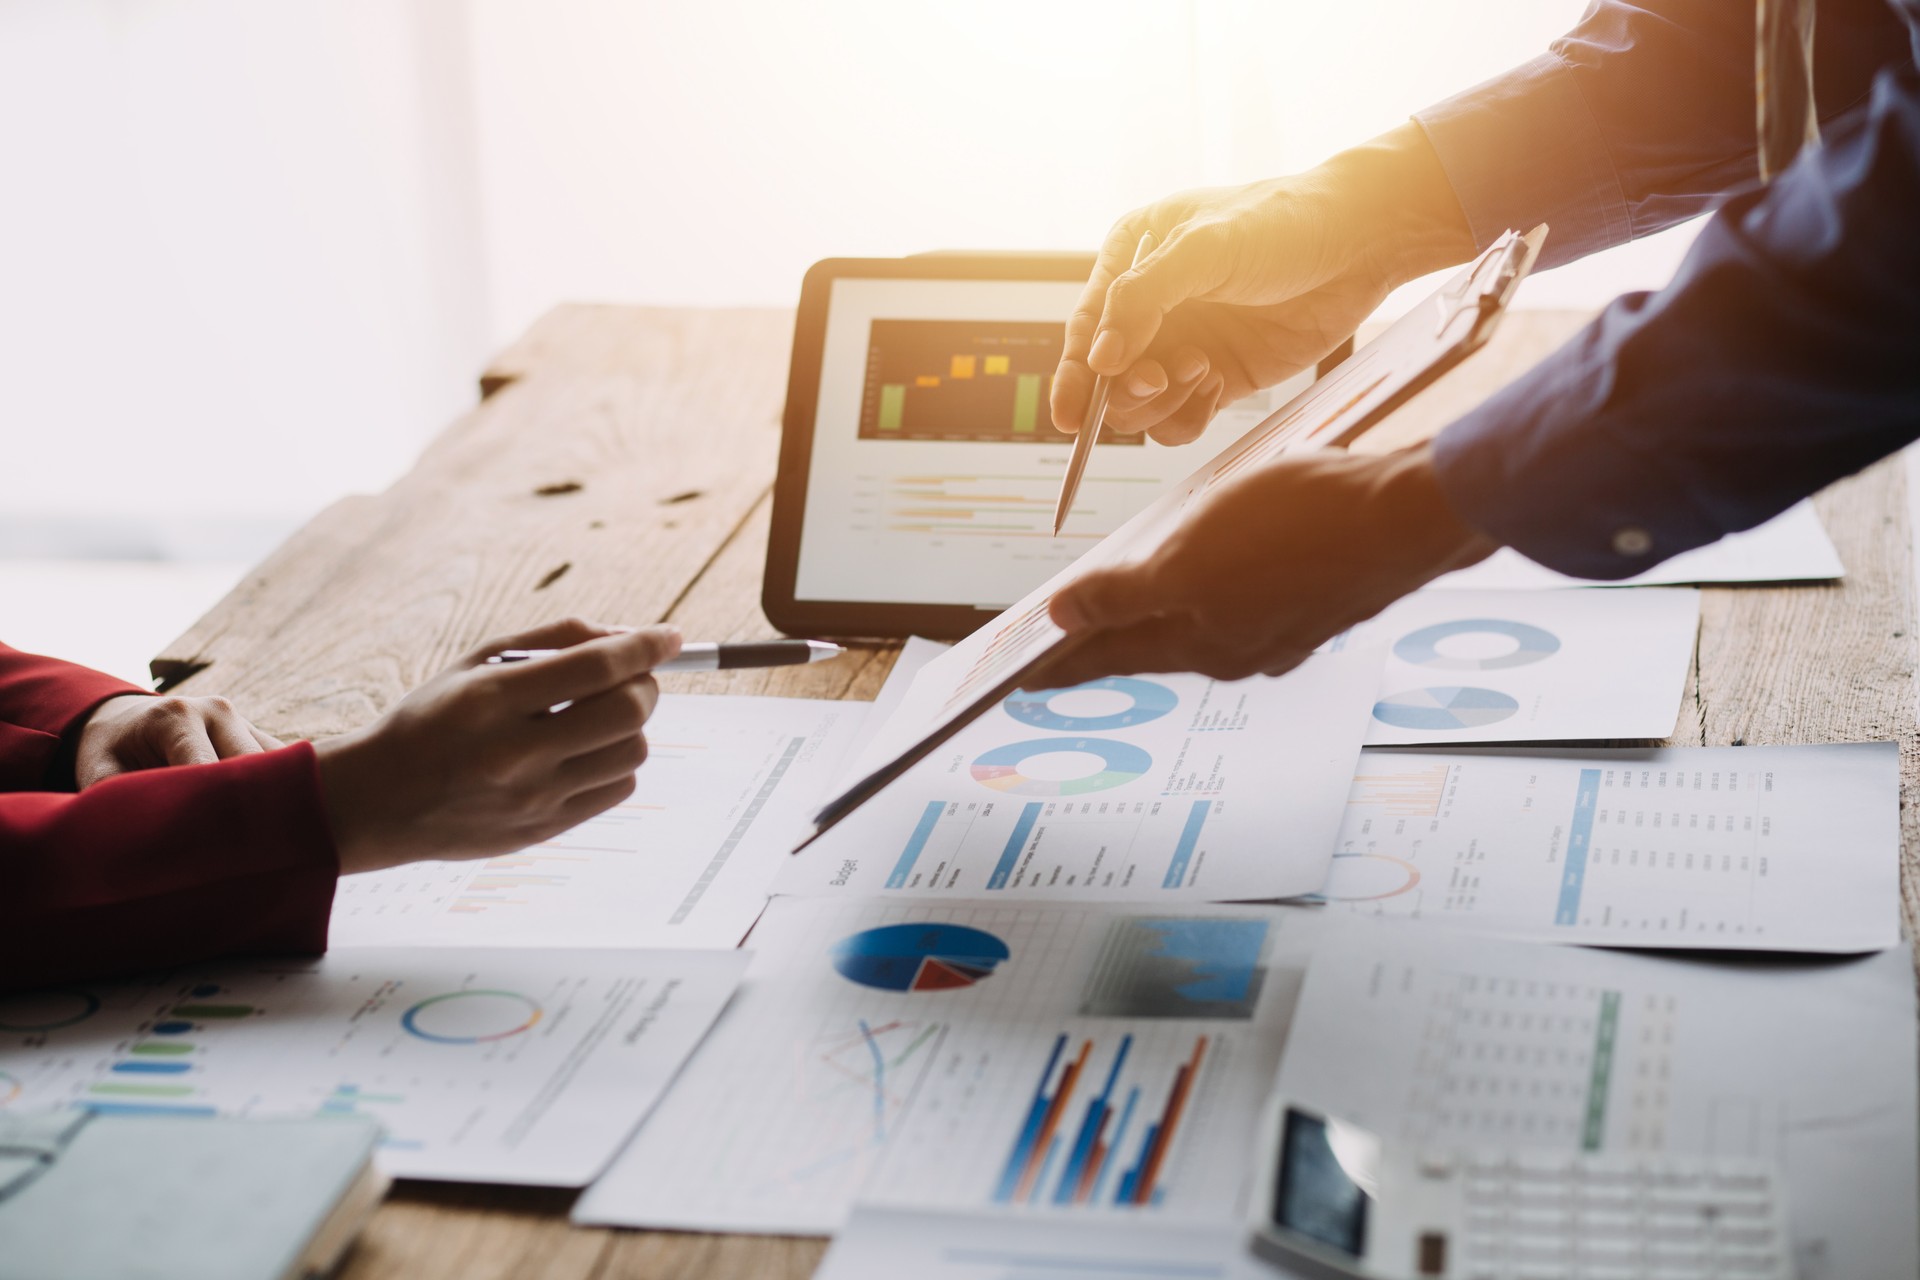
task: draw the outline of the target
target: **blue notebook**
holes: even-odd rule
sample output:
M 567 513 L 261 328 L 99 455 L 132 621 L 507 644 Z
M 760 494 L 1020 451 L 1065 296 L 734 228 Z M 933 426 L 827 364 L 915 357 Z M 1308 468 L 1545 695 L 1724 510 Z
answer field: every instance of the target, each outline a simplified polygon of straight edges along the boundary
M 330 1272 L 383 1195 L 387 1182 L 371 1165 L 380 1127 L 365 1118 L 265 1119 L 112 1115 L 65 1111 L 0 1117 L 0 1280 L 106 1280 L 122 1276 L 156 1280 L 292 1280 Z

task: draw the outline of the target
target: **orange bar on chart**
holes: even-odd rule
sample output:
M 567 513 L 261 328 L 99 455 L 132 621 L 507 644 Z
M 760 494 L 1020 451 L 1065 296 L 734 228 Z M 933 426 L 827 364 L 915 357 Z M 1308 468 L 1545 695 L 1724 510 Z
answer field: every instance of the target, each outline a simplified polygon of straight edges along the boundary
M 974 377 L 976 369 L 976 357 L 972 355 L 955 355 L 951 357 L 949 375 L 953 379 L 966 379 Z
M 935 375 L 921 375 L 915 378 L 915 386 L 923 388 L 934 388 L 939 386 L 941 381 L 940 377 Z

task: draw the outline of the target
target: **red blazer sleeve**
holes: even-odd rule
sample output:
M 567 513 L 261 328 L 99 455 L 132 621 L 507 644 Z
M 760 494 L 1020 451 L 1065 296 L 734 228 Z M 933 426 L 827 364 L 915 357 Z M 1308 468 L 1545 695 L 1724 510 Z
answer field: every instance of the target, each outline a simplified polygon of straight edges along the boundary
M 323 951 L 338 862 L 324 807 L 315 753 L 309 743 L 206 765 L 150 770 L 120 776 L 71 795 L 72 777 L 49 777 L 70 729 L 104 697 L 140 690 L 84 669 L 0 649 L 0 789 L 0 952 L 0 991 L 88 980 L 239 953 Z
M 101 702 L 113 697 L 147 692 L 106 674 L 58 660 L 26 654 L 0 644 L 0 791 L 73 790 L 70 732 Z

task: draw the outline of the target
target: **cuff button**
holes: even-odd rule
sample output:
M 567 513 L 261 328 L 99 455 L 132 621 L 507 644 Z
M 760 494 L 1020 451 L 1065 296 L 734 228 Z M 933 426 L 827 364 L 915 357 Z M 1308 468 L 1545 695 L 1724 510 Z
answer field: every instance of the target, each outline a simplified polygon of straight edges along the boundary
M 1617 530 L 1612 537 L 1612 548 L 1615 553 L 1624 556 L 1637 557 L 1647 555 L 1653 548 L 1653 539 L 1646 529 L 1635 526 L 1629 526 Z

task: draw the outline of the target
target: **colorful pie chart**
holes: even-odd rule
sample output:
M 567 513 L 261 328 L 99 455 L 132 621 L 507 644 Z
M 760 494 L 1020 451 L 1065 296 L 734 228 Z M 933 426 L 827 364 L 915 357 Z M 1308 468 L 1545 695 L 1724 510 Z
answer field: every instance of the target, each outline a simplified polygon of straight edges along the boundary
M 1151 754 L 1132 744 L 1102 738 L 1051 738 L 1007 744 L 982 753 L 970 766 L 971 777 L 985 786 L 1010 794 L 1032 796 L 1070 796 L 1105 790 L 1130 783 L 1153 768 Z M 1061 777 L 1049 776 L 1055 770 L 1033 768 L 1034 759 L 1045 756 L 1092 757 L 1091 768 L 1076 776 Z M 1070 758 L 1057 763 L 1076 765 Z
M 1519 702 L 1503 692 L 1480 688 L 1444 686 L 1409 690 L 1389 695 L 1375 703 L 1373 717 L 1384 724 L 1403 729 L 1427 731 L 1455 731 L 1482 727 L 1503 721 L 1518 712 Z
M 1006 944 L 991 933 L 961 925 L 941 923 L 909 923 L 877 927 L 854 934 L 835 945 L 830 952 L 833 965 L 844 978 L 863 986 L 895 992 L 951 990 L 970 986 L 990 975 L 1011 953 Z
M 1003 707 L 1013 719 L 1040 729 L 1061 732 L 1103 731 L 1141 725 L 1166 715 L 1178 706 L 1178 696 L 1163 684 L 1130 677 L 1109 677 L 1062 689 L 1038 691 L 1018 691 L 1005 700 Z
M 423 1040 L 444 1044 L 474 1044 L 502 1040 L 528 1030 L 541 1020 L 543 1010 L 538 1002 L 519 993 L 505 990 L 472 989 L 441 994 L 421 1001 L 404 1012 L 400 1023 L 407 1032 Z
M 1557 636 L 1539 627 L 1506 619 L 1472 618 L 1434 624 L 1409 633 L 1394 644 L 1394 654 L 1406 662 L 1444 670 L 1486 670 L 1512 668 L 1539 662 L 1558 652 L 1562 644 Z

